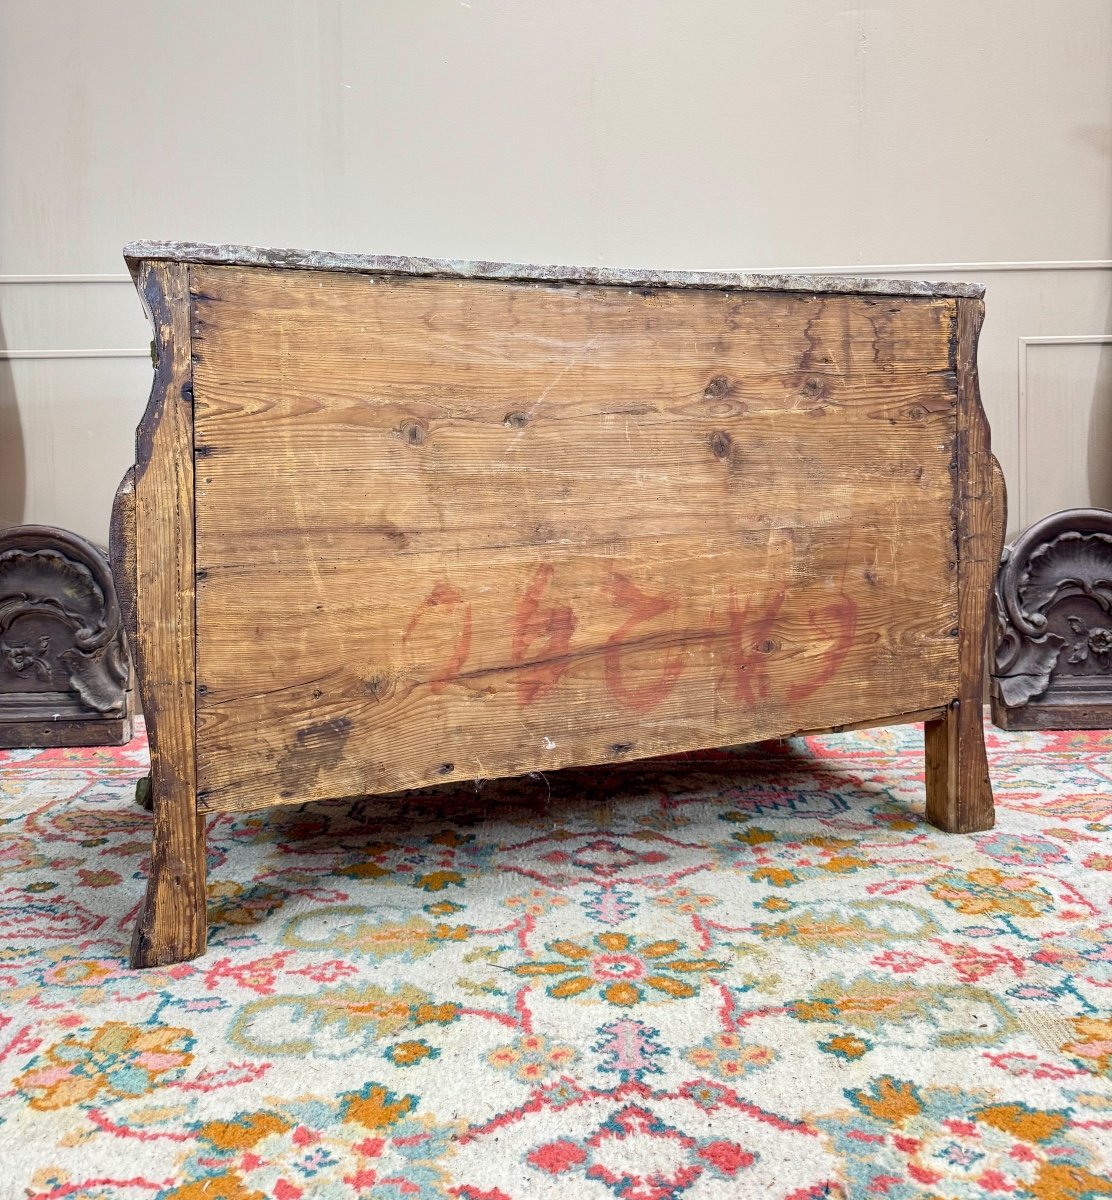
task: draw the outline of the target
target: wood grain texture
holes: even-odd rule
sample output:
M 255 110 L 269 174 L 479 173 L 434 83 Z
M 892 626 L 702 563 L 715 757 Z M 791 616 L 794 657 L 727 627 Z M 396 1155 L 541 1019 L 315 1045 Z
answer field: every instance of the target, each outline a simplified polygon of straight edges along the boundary
M 982 300 L 958 300 L 955 350 L 958 387 L 957 437 L 954 462 L 959 598 L 958 645 L 960 676 L 958 692 L 945 716 L 925 724 L 927 816 L 930 822 L 950 832 L 975 832 L 993 827 L 994 807 L 983 734 L 985 658 L 991 590 L 999 557 L 999 541 L 1006 501 L 1002 475 L 994 471 L 988 424 L 980 400 L 976 362 L 977 343 L 984 313 Z
M 959 433 L 958 377 L 951 350 L 958 300 L 625 288 L 362 276 L 218 266 L 191 267 L 197 483 L 198 781 L 201 806 L 220 811 L 413 787 L 460 777 L 489 777 L 751 740 L 944 708 L 960 693 L 958 567 L 953 461 Z
M 130 962 L 137 967 L 162 965 L 194 957 L 204 952 L 207 937 L 204 828 L 196 803 L 195 621 L 193 436 L 187 266 L 170 263 L 151 263 L 141 266 L 137 283 L 154 330 L 157 360 L 149 407 L 138 429 L 136 463 L 117 493 L 112 526 L 112 558 L 144 709 L 151 751 L 153 810 L 152 854 L 146 893 L 134 933 Z

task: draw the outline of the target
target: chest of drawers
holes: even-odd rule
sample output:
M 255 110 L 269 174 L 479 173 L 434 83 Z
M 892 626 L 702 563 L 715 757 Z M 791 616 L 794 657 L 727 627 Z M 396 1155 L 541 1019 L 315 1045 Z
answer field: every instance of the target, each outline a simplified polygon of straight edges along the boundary
M 132 951 L 136 965 L 161 964 L 200 954 L 205 942 L 203 815 L 589 764 L 887 721 L 925 720 L 927 817 L 945 830 L 987 829 L 993 813 L 980 721 L 987 601 L 1002 528 L 1003 492 L 977 390 L 975 350 L 983 308 L 978 287 L 893 281 L 539 268 L 141 242 L 124 251 L 156 331 L 157 371 L 133 466 L 116 497 L 111 550 L 150 732 L 154 805 L 153 865 Z

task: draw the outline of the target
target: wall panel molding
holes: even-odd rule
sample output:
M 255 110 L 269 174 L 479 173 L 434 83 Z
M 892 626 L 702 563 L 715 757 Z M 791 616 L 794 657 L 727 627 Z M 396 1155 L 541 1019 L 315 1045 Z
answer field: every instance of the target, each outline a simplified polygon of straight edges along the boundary
M 142 357 L 150 357 L 151 352 L 149 348 L 62 348 L 58 349 L 23 350 L 8 350 L 0 351 L 0 361 L 15 361 L 63 359 L 112 359 Z
M 1018 475 L 1018 502 L 1019 526 L 1021 530 L 1027 529 L 1032 523 L 1029 506 L 1030 450 L 1032 443 L 1028 381 L 1028 353 L 1031 346 L 1059 346 L 1112 345 L 1112 333 L 1092 334 L 1021 336 L 1017 340 L 1018 374 L 1017 403 L 1017 420 L 1019 436 Z M 1039 518 L 1049 514 L 1040 513 Z
M 108 274 L 0 274 L 0 285 L 67 284 L 81 284 L 132 283 L 130 275 L 125 272 Z
M 782 269 L 785 274 L 894 274 L 932 274 L 1012 272 L 1108 270 L 1112 269 L 1112 259 L 1094 259 L 1090 260 L 1054 260 L 892 264 L 847 266 L 797 267 Z M 761 268 L 769 273 L 779 273 L 773 269 Z

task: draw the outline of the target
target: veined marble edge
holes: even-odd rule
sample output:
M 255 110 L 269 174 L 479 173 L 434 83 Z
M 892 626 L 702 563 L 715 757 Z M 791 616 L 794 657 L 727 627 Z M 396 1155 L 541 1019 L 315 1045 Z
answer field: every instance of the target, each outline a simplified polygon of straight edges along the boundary
M 656 271 L 619 267 L 573 267 L 355 254 L 350 253 L 164 241 L 140 241 L 127 244 L 122 252 L 134 279 L 141 261 L 156 260 L 215 265 L 265 267 L 406 276 L 636 287 L 717 288 L 726 290 L 795 291 L 818 293 L 857 293 L 912 297 L 983 298 L 985 285 L 960 282 L 936 283 L 927 281 L 841 275 L 773 274 L 721 271 Z

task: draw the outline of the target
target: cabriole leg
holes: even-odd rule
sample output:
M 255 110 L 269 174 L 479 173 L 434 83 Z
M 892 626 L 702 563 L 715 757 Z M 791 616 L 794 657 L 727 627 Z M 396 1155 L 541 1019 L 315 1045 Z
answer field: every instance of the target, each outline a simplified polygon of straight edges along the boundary
M 196 773 L 195 593 L 193 435 L 188 268 L 176 263 L 143 263 L 137 282 L 155 334 L 156 366 L 150 401 L 138 431 L 136 462 L 117 491 L 112 517 L 111 552 L 113 569 L 144 708 L 151 753 L 152 849 L 148 882 L 130 951 L 132 967 L 162 966 L 203 954 L 207 931 L 205 883 L 205 831 L 198 811 Z
M 991 587 L 1003 534 L 1006 502 L 1002 477 L 991 454 L 988 427 L 980 400 L 976 364 L 977 343 L 983 315 L 982 301 L 958 299 L 955 356 L 958 388 L 957 428 L 955 441 L 958 629 L 958 693 L 943 717 L 925 723 L 927 819 L 944 831 L 965 833 L 986 830 L 994 825 L 994 804 L 988 770 L 983 724 L 983 688 L 987 624 Z

